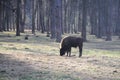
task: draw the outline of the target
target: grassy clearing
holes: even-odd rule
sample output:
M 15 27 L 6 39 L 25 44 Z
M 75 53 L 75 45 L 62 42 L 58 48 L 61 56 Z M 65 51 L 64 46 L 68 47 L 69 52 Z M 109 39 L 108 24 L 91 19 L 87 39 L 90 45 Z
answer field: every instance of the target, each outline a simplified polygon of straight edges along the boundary
M 30 53 L 28 52 L 33 53 L 43 53 L 54 54 L 58 53 L 59 45 L 59 44 L 54 42 L 54 40 L 52 40 L 47 37 L 46 38 L 44 34 L 42 35 L 37 35 L 37 37 L 33 35 L 31 35 L 29 36 L 29 40 L 24 40 L 25 35 L 21 35 L 20 37 L 13 36 L 13 33 L 10 34 L 10 32 L 9 35 L 12 36 L 10 37 L 8 37 L 0 38 L 0 46 L 1 44 L 0 49 L 2 52 L 11 52 L 15 51 L 22 52 L 26 52 Z M 8 35 L 8 34 L 8 33 L 5 33 L 2 35 L 6 34 L 4 35 Z
M 59 43 L 56 43 L 55 40 L 52 40 L 44 34 L 37 33 L 37 35 L 34 35 L 30 34 L 28 40 L 25 40 L 24 38 L 26 34 L 21 34 L 21 36 L 20 37 L 16 37 L 14 32 L 2 32 L 4 33 L 0 33 L 0 53 L 6 57 L 4 58 L 0 57 L 0 63 L 3 63 L 0 66 L 4 66 L 0 68 L 0 80 L 81 80 L 89 80 L 89 78 L 94 77 L 90 80 L 96 79 L 97 80 L 105 80 L 101 78 L 104 78 L 109 75 L 113 77 L 113 78 L 110 77 L 111 80 L 115 80 L 118 79 L 120 73 L 119 70 L 120 48 L 120 41 L 105 42 L 105 41 L 99 39 L 98 41 L 94 36 L 93 38 L 91 37 L 89 35 L 90 41 L 93 41 L 91 40 L 94 39 L 93 42 L 84 43 L 83 53 L 83 57 L 82 58 L 78 58 L 78 54 L 79 50 L 74 48 L 72 48 L 72 55 L 75 55 L 75 57 L 70 57 L 72 58 L 66 57 L 60 57 L 59 54 Z M 15 76 L 15 71 L 20 71 L 20 73 L 17 73 Z M 10 67 L 7 69 L 3 67 L 5 66 Z M 28 69 L 29 70 L 24 72 L 24 66 L 26 71 Z M 114 78 L 114 76 L 116 77 L 118 78 Z M 14 76 L 15 78 L 11 77 Z M 4 63 L 2 62 L 3 60 L 4 62 Z M 23 67 L 23 69 L 20 68 Z M 76 76 L 77 74 L 77 78 Z
M 0 34 L 0 36 L 2 36 L 0 39 L 0 51 L 3 52 L 15 52 L 13 51 L 17 52 L 32 53 L 36 54 L 37 53 L 41 53 L 55 55 L 59 55 L 59 43 L 53 42 L 56 40 L 52 40 L 48 37 L 44 37 L 46 36 L 45 34 L 41 34 L 35 35 L 30 34 L 29 39 L 30 40 L 24 40 L 25 34 L 23 34 L 19 37 L 13 36 L 16 34 L 12 32 L 4 32 Z M 85 43 L 83 51 L 83 55 L 104 55 L 112 57 L 112 56 L 115 57 L 119 57 L 120 55 L 119 50 L 115 50 L 111 51 L 110 50 L 94 49 L 97 47 L 97 45 L 91 45 L 92 44 L 88 45 L 90 44 L 87 45 L 87 43 Z M 78 49 L 74 49 L 73 47 L 72 52 L 72 54 L 76 54 L 77 56 L 78 52 Z M 112 45 L 116 46 L 114 44 L 120 44 L 120 43 L 116 42 L 116 43 L 115 42 L 111 42 L 111 46 Z M 104 47 L 104 42 L 102 45 L 98 45 L 99 46 L 102 47 Z M 110 43 L 105 43 L 105 45 L 109 44 Z M 95 46 L 95 48 L 94 47 L 91 49 L 92 46 Z M 120 47 L 120 45 L 116 45 L 119 47 Z M 86 49 L 86 45 L 87 47 L 89 49 Z M 97 44 L 99 43 L 95 43 L 93 44 Z M 7 36 L 8 34 L 9 36 L 9 37 Z M 4 36 L 6 36 L 6 37 L 2 37 Z M 106 46 L 109 47 L 109 46 L 110 45 Z

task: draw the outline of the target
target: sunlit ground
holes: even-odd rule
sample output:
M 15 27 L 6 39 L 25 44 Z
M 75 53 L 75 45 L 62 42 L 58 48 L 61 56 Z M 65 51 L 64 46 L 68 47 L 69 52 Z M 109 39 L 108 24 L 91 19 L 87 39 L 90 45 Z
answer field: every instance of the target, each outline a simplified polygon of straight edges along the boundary
M 68 57 L 64 56 L 63 57 L 59 56 L 59 43 L 56 43 L 54 39 L 51 40 L 49 37 L 46 37 L 46 34 L 42 34 L 37 32 L 36 35 L 33 35 L 28 33 L 23 34 L 22 33 L 20 37 L 15 37 L 15 32 L 1 32 L 0 35 L 0 80 L 81 80 L 119 80 L 120 78 L 120 40 L 118 40 L 116 36 L 113 36 L 113 41 L 111 41 L 107 42 L 102 39 L 96 39 L 96 37 L 90 35 L 86 37 L 90 40 L 89 41 L 84 43 L 83 52 L 83 56 L 80 58 L 78 58 L 78 49 L 72 48 L 72 57 Z M 25 35 L 29 35 L 28 40 L 25 40 Z

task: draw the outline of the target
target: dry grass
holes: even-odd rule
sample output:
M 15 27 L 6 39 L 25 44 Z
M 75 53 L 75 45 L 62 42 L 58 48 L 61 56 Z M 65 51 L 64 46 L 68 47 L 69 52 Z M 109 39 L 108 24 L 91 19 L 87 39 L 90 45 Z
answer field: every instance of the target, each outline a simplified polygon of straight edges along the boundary
M 2 33 L 0 34 L 0 80 L 120 80 L 120 41 L 118 40 L 110 42 L 106 42 L 102 40 L 98 39 L 100 40 L 94 39 L 93 42 L 91 36 L 90 38 L 90 42 L 84 43 L 83 56 L 80 58 L 78 58 L 78 49 L 72 49 L 72 54 L 76 56 L 69 57 L 63 56 L 64 57 L 59 56 L 59 43 L 53 42 L 56 40 L 52 40 L 47 37 L 44 37 L 47 35 L 43 34 L 39 34 L 39 33 L 35 36 L 36 35 L 31 35 L 29 36 L 29 40 L 24 40 L 25 34 L 21 34 L 23 35 L 19 37 L 14 36 L 14 33 L 10 32 L 11 33 L 6 32 L 8 33 Z M 5 35 L 5 37 L 3 36 L 1 36 L 1 35 Z M 9 37 L 8 35 L 9 33 Z

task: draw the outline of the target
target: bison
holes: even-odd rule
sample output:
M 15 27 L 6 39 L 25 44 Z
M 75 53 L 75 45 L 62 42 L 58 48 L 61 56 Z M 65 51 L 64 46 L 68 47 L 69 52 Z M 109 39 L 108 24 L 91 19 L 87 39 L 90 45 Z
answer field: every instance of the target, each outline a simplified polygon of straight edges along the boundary
M 77 48 L 75 47 L 79 47 L 79 57 L 83 56 L 82 55 L 83 39 L 82 38 L 73 36 L 69 36 L 64 38 L 61 40 L 60 47 L 61 45 L 60 52 L 60 56 L 66 55 L 65 54 L 67 51 L 67 56 L 69 56 L 70 58 L 71 54 L 71 48 L 73 47 Z

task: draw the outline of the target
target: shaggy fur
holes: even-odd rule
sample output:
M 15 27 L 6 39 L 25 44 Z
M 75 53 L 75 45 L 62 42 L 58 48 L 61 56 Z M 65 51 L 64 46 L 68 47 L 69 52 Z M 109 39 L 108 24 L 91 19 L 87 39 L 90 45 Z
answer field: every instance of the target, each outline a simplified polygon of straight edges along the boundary
M 66 51 L 67 52 L 67 56 L 71 56 L 71 47 L 76 47 L 74 48 L 79 47 L 79 57 L 83 56 L 82 55 L 83 39 L 79 37 L 69 36 L 64 38 L 63 38 L 61 42 L 60 55 L 61 56 L 65 55 Z

